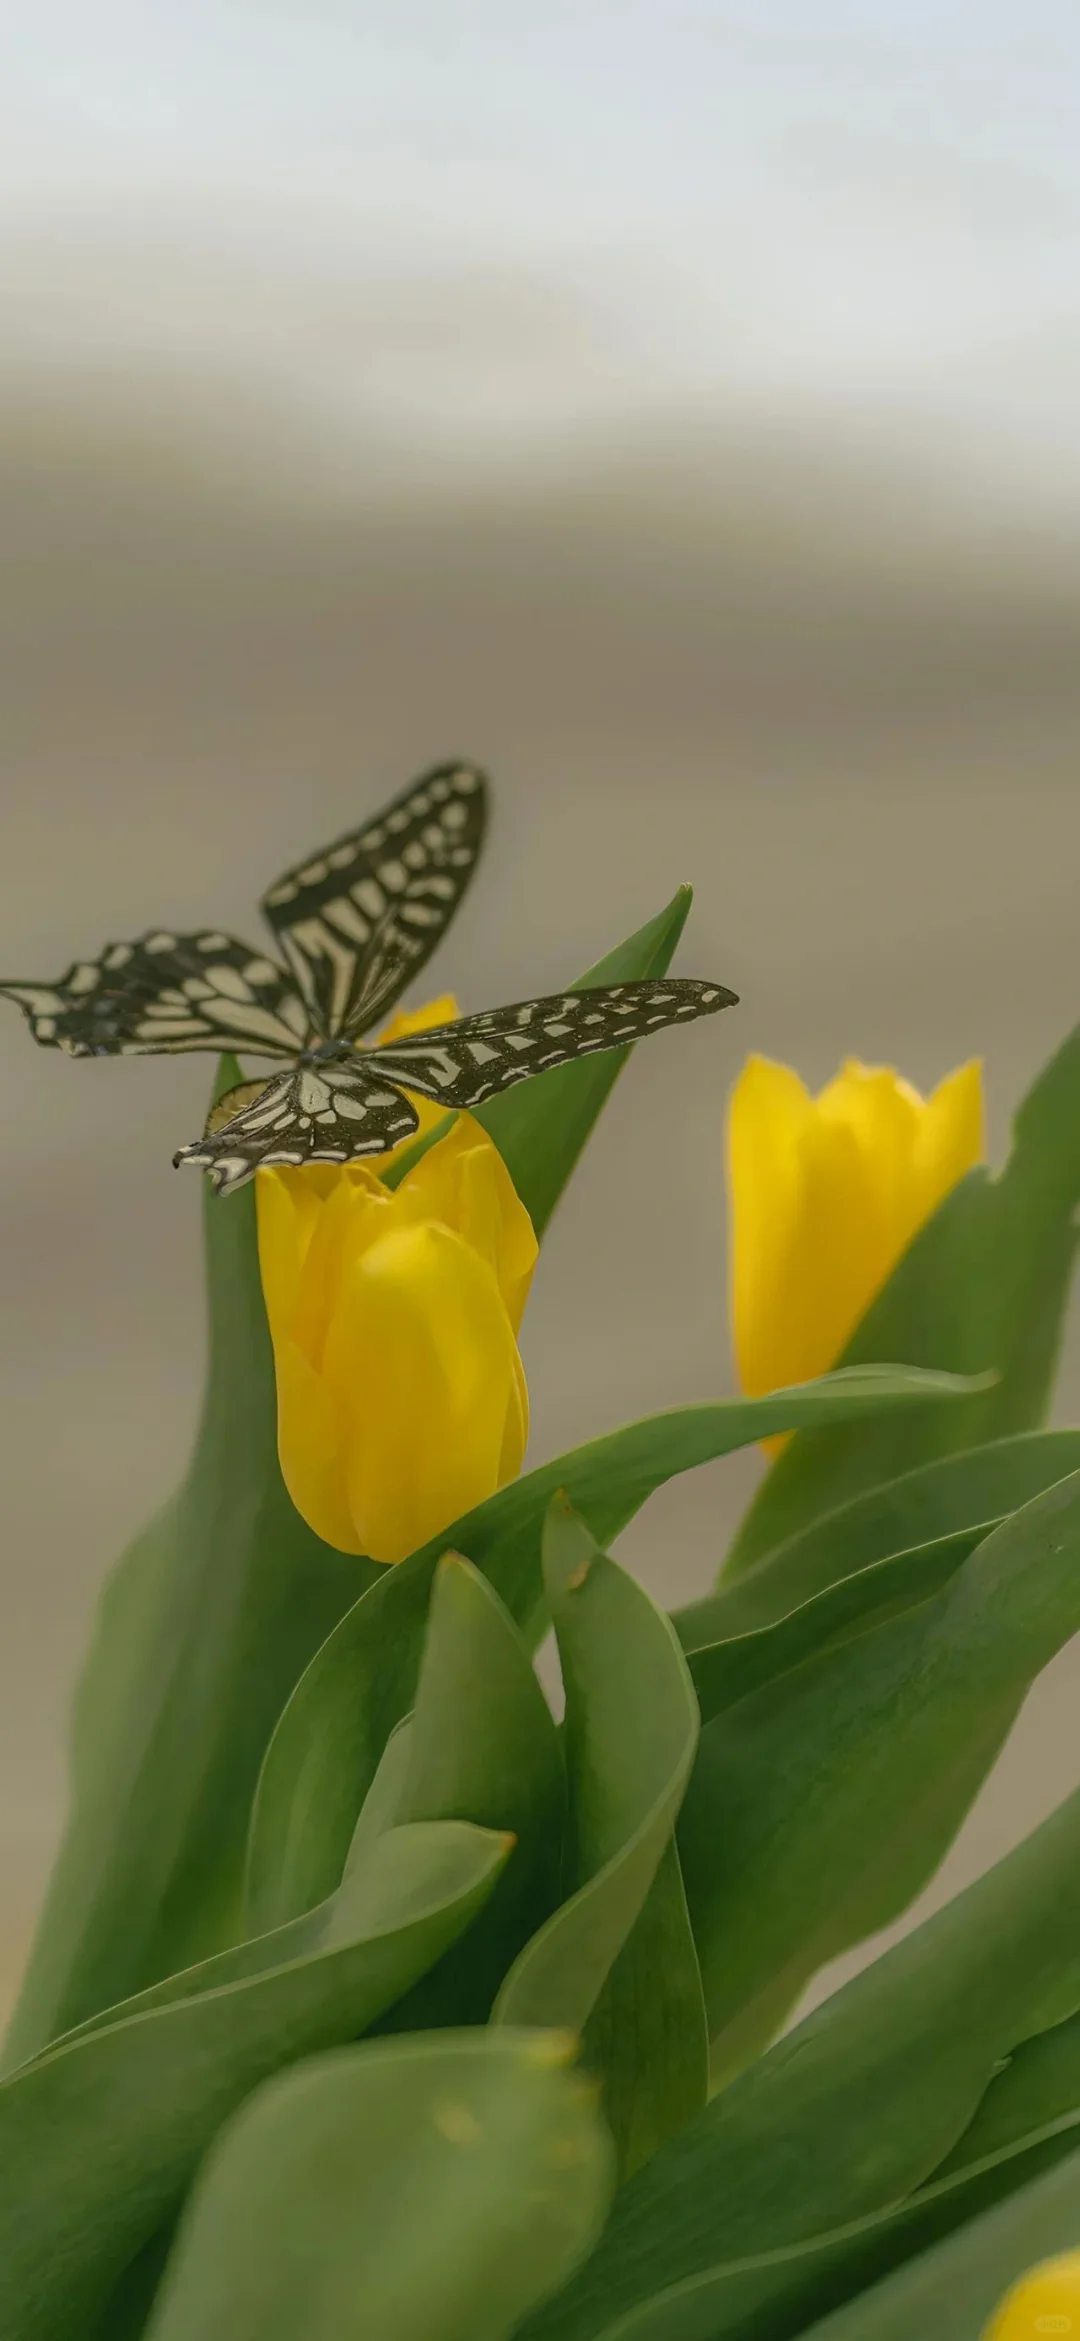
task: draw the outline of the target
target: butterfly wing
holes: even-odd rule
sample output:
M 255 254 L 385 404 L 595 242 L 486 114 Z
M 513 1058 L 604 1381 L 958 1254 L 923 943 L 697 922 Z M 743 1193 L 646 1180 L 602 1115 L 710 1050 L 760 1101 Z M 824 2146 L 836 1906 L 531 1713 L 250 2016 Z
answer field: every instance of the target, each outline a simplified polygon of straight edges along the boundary
M 546 997 L 471 1016 L 373 1051 L 373 1060 L 390 1080 L 454 1109 L 471 1109 L 518 1081 L 584 1056 L 634 1042 L 660 1029 L 715 1012 L 736 1002 L 736 996 L 724 987 L 690 978 L 635 982 Z
M 132 941 L 108 944 L 96 959 L 74 964 L 56 983 L 0 982 L 0 993 L 20 1004 L 38 1041 L 77 1056 L 183 1052 L 197 1050 L 246 1052 L 275 1057 L 296 1057 L 310 1032 L 310 1018 L 287 972 L 243 943 L 212 930 L 182 936 L 154 930 Z
M 365 1155 L 382 1153 L 417 1130 L 418 1118 L 408 1100 L 373 1070 L 373 1060 L 360 1057 L 356 1064 L 292 1068 L 263 1082 L 242 1084 L 218 1102 L 204 1138 L 180 1148 L 173 1161 L 205 1167 L 217 1194 L 229 1193 L 245 1183 L 260 1167 L 301 1167 L 320 1162 L 341 1164 Z
M 322 1036 L 355 1038 L 369 1029 L 431 956 L 456 911 L 475 868 L 484 837 L 488 792 L 484 775 L 471 765 L 447 764 L 430 771 L 372 819 L 283 876 L 266 894 L 261 906 Z

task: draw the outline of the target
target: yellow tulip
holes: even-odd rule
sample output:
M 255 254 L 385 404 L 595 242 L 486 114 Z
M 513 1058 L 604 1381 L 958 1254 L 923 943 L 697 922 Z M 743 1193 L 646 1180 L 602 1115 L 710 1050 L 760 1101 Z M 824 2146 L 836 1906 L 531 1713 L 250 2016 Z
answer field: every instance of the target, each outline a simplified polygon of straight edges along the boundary
M 368 1163 L 259 1171 L 256 1182 L 260 1266 L 276 1366 L 279 1458 L 292 1501 L 315 1532 L 338 1549 L 396 1563 L 519 1472 L 526 1447 L 529 1402 L 516 1339 L 538 1252 L 534 1231 L 496 1148 L 479 1125 L 463 1115 L 391 1193 Z
M 1045 2336 L 1080 2337 L 1080 2252 L 1075 2251 L 1037 2265 L 1018 2281 L 1006 2296 L 984 2334 L 984 2341 L 1044 2341 Z
M 948 1192 L 984 1154 L 981 1066 L 976 1060 L 960 1067 L 926 1099 L 892 1069 L 867 1067 L 851 1059 L 815 1099 L 792 1069 L 755 1055 L 748 1060 L 731 1095 L 728 1128 L 732 1318 L 737 1369 L 749 1397 L 815 1377 L 835 1364 L 859 1321 L 912 1239 Z

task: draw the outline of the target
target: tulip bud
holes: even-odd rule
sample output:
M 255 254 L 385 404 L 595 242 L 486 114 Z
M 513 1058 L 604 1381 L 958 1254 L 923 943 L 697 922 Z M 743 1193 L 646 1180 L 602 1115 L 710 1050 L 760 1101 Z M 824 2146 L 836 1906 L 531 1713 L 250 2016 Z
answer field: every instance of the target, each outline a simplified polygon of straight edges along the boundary
M 926 1099 L 895 1072 L 850 1061 L 815 1099 L 792 1069 L 755 1055 L 748 1060 L 731 1094 L 728 1127 L 732 1312 L 735 1355 L 742 1389 L 751 1397 L 818 1376 L 836 1363 L 858 1323 L 912 1239 L 945 1196 L 984 1153 L 981 1066 L 974 1060 L 944 1079 Z

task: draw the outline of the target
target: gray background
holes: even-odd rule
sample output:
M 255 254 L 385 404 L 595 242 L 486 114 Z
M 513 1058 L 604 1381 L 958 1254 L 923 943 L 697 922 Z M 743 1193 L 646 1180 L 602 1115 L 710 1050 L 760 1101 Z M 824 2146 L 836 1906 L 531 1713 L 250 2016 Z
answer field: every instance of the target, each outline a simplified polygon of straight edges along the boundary
M 678 965 L 734 984 L 739 1011 L 638 1052 L 551 1231 L 525 1325 L 535 1460 L 645 1410 L 731 1389 L 725 1294 L 724 1098 L 748 1049 L 773 1051 L 820 1084 L 847 1052 L 895 1063 L 924 1087 L 971 1053 L 985 1057 L 993 1150 L 1001 1156 L 1012 1103 L 1079 1011 L 1080 479 L 1075 436 L 1080 195 L 1074 110 L 1080 28 L 1057 0 L 911 6 L 608 4 L 532 12 L 483 0 L 315 6 L 43 0 L 5 58 L 0 149 L 0 964 L 36 976 L 154 921 L 249 932 L 262 886 L 438 757 L 472 754 L 496 774 L 497 822 L 481 879 L 430 980 L 475 1007 L 563 982 L 692 878 L 698 898 Z M 184 1466 L 203 1354 L 197 1183 L 168 1160 L 200 1123 L 209 1068 L 201 1060 L 78 1065 L 32 1047 L 14 1010 L 0 1018 L 0 2002 L 11 1995 L 62 1814 L 64 1710 L 104 1572 Z M 1080 1775 L 1075 1657 L 1065 1653 L 1034 1695 L 933 1893 L 949 1890 L 1011 1842 Z M 620 1550 L 668 1603 L 704 1589 L 761 1465 L 750 1455 L 699 1472 L 655 1498 Z M 1079 1360 L 1067 1357 L 1058 1413 L 1075 1414 Z

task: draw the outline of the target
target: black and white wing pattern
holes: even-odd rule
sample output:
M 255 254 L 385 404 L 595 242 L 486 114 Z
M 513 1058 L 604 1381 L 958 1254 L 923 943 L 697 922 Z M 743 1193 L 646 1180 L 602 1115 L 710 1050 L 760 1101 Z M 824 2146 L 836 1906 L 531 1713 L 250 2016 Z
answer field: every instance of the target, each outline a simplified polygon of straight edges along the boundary
M 310 1036 L 310 1016 L 285 970 L 244 943 L 212 930 L 181 935 L 162 930 L 106 946 L 96 959 L 75 963 L 56 983 L 0 982 L 0 992 L 22 1006 L 37 1041 L 77 1057 L 188 1052 L 199 1050 L 245 1052 L 296 1059 Z
M 350 1064 L 295 1068 L 263 1080 L 239 1085 L 218 1102 L 203 1138 L 178 1150 L 174 1164 L 191 1163 L 206 1170 L 216 1194 L 226 1194 L 247 1182 L 259 1168 L 347 1162 L 370 1154 L 381 1154 L 417 1131 L 418 1118 L 414 1109 L 396 1088 L 378 1078 L 375 1052 Z
M 359 1038 L 396 1000 L 439 944 L 474 872 L 484 838 L 488 784 L 477 766 L 450 762 L 427 773 L 374 818 L 286 874 L 268 891 L 261 905 L 321 1036 Z
M 457 1110 L 472 1109 L 516 1082 L 586 1055 L 627 1045 L 665 1027 L 686 1022 L 736 1003 L 737 996 L 724 987 L 694 979 L 670 979 L 631 982 L 544 997 L 467 1017 L 371 1052 L 371 1060 L 383 1077 Z
M 692 979 L 663 979 L 555 995 L 465 1018 L 406 1040 L 329 1063 L 310 1064 L 233 1090 L 218 1103 L 204 1138 L 181 1149 L 174 1159 L 206 1169 L 218 1193 L 229 1193 L 264 1167 L 345 1161 L 384 1152 L 417 1130 L 417 1115 L 400 1089 L 408 1089 L 457 1110 L 473 1108 L 512 1084 L 590 1053 L 624 1046 L 662 1028 L 709 1014 L 734 1003 L 736 996 L 723 987 Z

